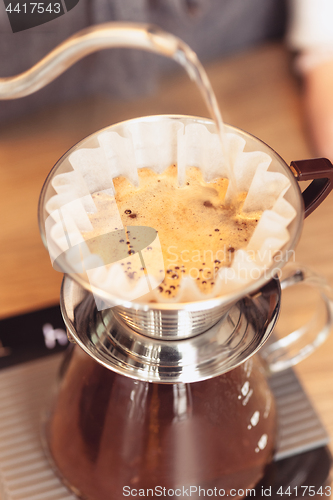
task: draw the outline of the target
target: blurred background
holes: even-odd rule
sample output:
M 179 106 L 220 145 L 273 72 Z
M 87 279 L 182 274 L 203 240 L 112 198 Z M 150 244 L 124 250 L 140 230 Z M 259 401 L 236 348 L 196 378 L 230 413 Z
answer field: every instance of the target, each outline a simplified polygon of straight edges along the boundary
M 245 0 L 95 0 L 81 0 L 74 8 L 62 16 L 44 25 L 13 33 L 3 3 L 0 3 L 0 78 L 14 75 L 31 67 L 57 45 L 77 31 L 93 24 L 112 21 L 152 22 L 182 38 L 197 52 L 206 69 L 219 103 L 224 121 L 252 133 L 275 149 L 287 162 L 318 156 L 333 158 L 333 75 L 333 15 L 331 2 L 326 0 Z M 101 128 L 125 119 L 148 115 L 169 113 L 207 116 L 207 109 L 198 91 L 181 68 L 158 56 L 138 51 L 120 49 L 103 51 L 87 57 L 38 93 L 21 99 L 0 102 L 0 318 L 59 303 L 59 293 L 62 276 L 53 270 L 48 255 L 41 242 L 37 222 L 37 204 L 40 191 L 47 174 L 58 159 L 79 140 Z M 323 275 L 333 284 L 333 193 L 305 222 L 302 236 L 296 254 L 298 260 Z M 333 370 L 332 366 L 333 336 L 323 346 L 297 369 L 329 431 L 333 437 Z M 284 313 L 280 328 L 287 331 L 301 325 L 312 306 L 313 296 L 300 289 L 284 304 Z

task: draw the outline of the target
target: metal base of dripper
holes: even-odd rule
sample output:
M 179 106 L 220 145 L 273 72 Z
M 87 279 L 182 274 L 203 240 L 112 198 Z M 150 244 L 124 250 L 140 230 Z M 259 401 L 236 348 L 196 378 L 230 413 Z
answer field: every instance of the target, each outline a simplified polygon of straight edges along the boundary
M 93 296 L 65 275 L 61 295 L 61 309 L 70 338 L 99 363 L 120 374 L 143 381 L 162 383 L 187 383 L 201 381 L 227 372 L 242 363 L 260 349 L 268 338 L 276 322 L 280 306 L 280 284 L 278 280 L 273 280 L 253 295 L 245 297 L 232 306 L 213 327 L 204 332 L 189 338 L 181 340 L 154 339 L 136 332 L 127 325 L 110 309 L 98 311 Z

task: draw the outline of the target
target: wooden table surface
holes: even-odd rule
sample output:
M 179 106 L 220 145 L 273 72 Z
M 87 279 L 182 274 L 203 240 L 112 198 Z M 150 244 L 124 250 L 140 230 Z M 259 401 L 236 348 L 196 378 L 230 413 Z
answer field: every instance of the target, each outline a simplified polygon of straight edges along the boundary
M 47 173 L 62 154 L 80 139 L 102 127 L 129 118 L 151 114 L 178 113 L 207 116 L 207 112 L 200 96 L 186 76 L 182 74 L 164 80 L 155 95 L 132 102 L 122 102 L 100 97 L 60 107 L 49 109 L 0 128 L 0 211 L 1 215 L 0 248 L 0 318 L 58 303 L 62 276 L 52 269 L 48 255 L 41 242 L 37 224 L 37 204 L 40 190 Z M 301 113 L 301 105 L 297 85 L 290 73 L 290 63 L 288 55 L 280 45 L 268 45 L 238 56 L 206 65 L 226 122 L 244 129 L 260 138 L 276 150 L 287 162 L 313 156 L 307 141 Z M 302 236 L 296 252 L 297 260 L 310 267 L 327 278 L 333 286 L 333 193 L 305 222 Z M 333 435 L 333 335 L 315 353 L 296 368 L 301 379 L 331 436 Z M 281 329 L 291 329 L 301 324 L 311 307 L 312 297 L 308 289 L 292 293 L 291 300 L 285 301 Z

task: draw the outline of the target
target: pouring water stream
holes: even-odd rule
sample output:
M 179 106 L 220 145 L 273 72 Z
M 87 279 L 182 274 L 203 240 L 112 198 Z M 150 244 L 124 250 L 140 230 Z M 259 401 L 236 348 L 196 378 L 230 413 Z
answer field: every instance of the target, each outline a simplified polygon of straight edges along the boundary
M 229 180 L 233 180 L 233 173 L 229 163 L 228 149 L 223 122 L 217 101 L 206 72 L 192 49 L 179 38 L 152 25 L 132 23 L 118 23 L 114 22 L 91 27 L 81 31 L 71 37 L 57 47 L 30 69 L 14 77 L 0 78 L 0 99 L 14 99 L 26 96 L 35 92 L 48 84 L 85 56 L 100 50 L 116 47 L 124 47 L 141 49 L 156 53 L 173 59 L 183 67 L 193 82 L 197 85 L 215 123 L 221 142 L 222 154 L 225 159 Z

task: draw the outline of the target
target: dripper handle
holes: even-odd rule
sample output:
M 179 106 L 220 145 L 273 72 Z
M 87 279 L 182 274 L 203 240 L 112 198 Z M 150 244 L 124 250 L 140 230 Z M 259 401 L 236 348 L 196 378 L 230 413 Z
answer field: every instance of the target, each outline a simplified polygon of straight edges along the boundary
M 300 283 L 316 288 L 320 293 L 322 301 L 324 305 L 326 314 L 324 324 L 322 320 L 323 316 L 320 310 L 317 310 L 310 321 L 301 327 L 274 342 L 264 346 L 260 352 L 262 358 L 267 366 L 269 372 L 274 373 L 290 368 L 309 356 L 326 340 L 333 326 L 333 291 L 324 278 L 305 267 L 296 263 L 286 265 L 283 271 L 283 278 L 281 282 L 281 288 L 282 290 Z
M 298 181 L 312 181 L 310 185 L 306 188 L 302 194 L 305 208 L 305 218 L 313 212 L 324 200 L 333 188 L 333 165 L 327 158 L 315 158 L 314 159 L 300 160 L 291 162 L 290 167 Z

